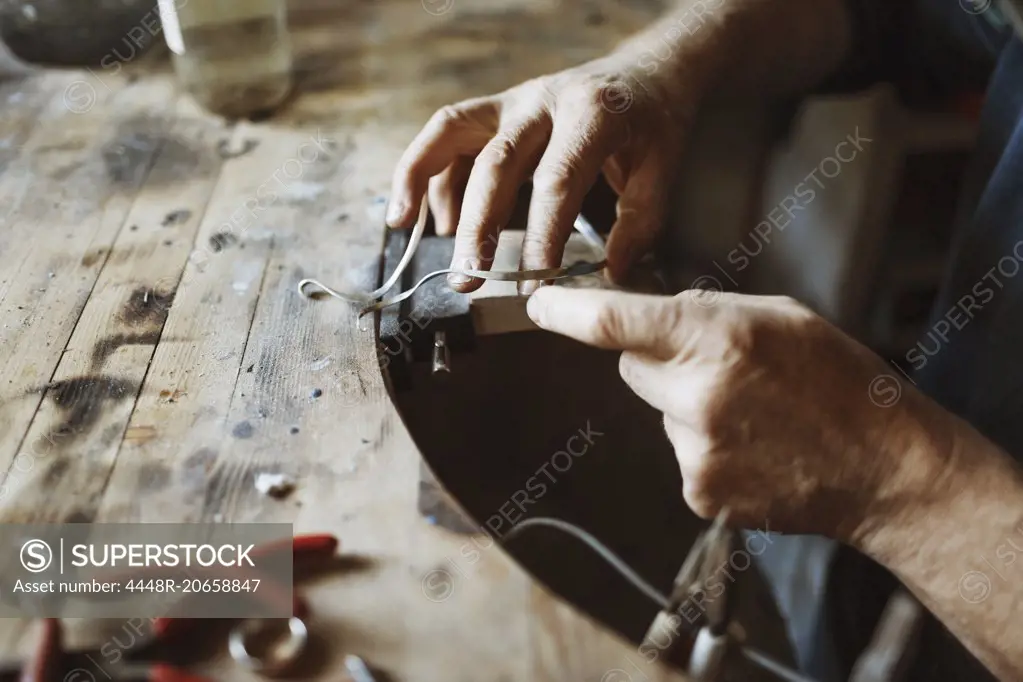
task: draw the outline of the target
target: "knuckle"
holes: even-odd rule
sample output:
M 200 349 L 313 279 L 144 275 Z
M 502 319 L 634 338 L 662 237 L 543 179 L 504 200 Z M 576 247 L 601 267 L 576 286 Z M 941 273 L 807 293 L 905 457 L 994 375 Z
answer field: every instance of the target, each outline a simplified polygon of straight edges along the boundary
M 567 157 L 550 161 L 535 172 L 533 180 L 534 191 L 543 196 L 561 197 L 571 194 L 576 184 L 575 178 L 578 174 L 575 162 Z
M 703 290 L 690 288 L 680 292 L 675 295 L 676 300 L 681 304 L 696 307 L 702 302 L 700 298 L 703 294 Z
M 619 95 L 616 89 L 616 82 L 609 82 L 601 80 L 588 83 L 585 87 L 580 89 L 573 99 L 580 110 L 584 112 L 584 126 L 590 134 L 618 132 L 624 130 L 622 111 L 614 107 L 619 103 L 615 100 Z M 620 113 L 612 114 L 611 108 Z
M 402 157 L 396 165 L 393 172 L 392 183 L 396 188 L 406 185 L 409 181 L 410 176 L 414 174 L 417 167 L 420 161 L 418 154 L 412 154 L 413 150 L 409 149 Z
M 557 90 L 556 80 L 548 75 L 528 80 L 506 91 L 501 97 L 505 110 L 512 111 L 527 112 L 550 111 L 551 105 L 555 99 Z
M 719 400 L 713 398 L 715 388 L 707 391 L 708 398 L 703 405 L 694 407 L 689 417 L 692 428 L 716 448 L 721 441 L 721 431 L 723 424 L 726 420 L 722 419 L 723 410 Z
M 796 299 L 790 296 L 775 296 L 770 298 L 776 303 L 777 307 L 793 320 L 803 322 L 812 320 L 818 317 L 808 306 Z
M 700 483 L 689 478 L 684 480 L 683 489 L 683 496 L 687 504 L 694 513 L 699 517 L 706 520 L 710 520 L 717 516 L 722 506 L 710 495 L 706 491 L 704 487 Z
M 559 78 L 553 75 L 542 76 L 530 82 L 529 95 L 523 99 L 535 101 L 541 110 L 550 113 L 555 109 L 561 87 L 561 82 Z
M 602 114 L 606 113 L 605 102 L 607 95 L 608 83 L 598 82 L 590 85 L 586 93 L 587 103 L 594 116 L 598 116 L 602 119 L 607 118 Z
M 794 321 L 801 326 L 811 326 L 823 322 L 823 318 L 818 315 L 811 309 L 802 303 L 794 302 L 794 304 L 790 309 L 790 313 Z
M 732 321 L 727 328 L 725 343 L 722 346 L 724 358 L 727 364 L 739 363 L 750 357 L 758 346 L 758 339 L 763 336 L 762 326 L 758 322 L 747 317 L 743 317 Z
M 694 418 L 700 423 L 698 427 L 709 441 L 714 444 L 715 450 L 719 453 L 725 449 L 726 445 L 735 442 L 736 429 L 735 424 L 735 409 L 733 404 L 728 404 L 728 398 L 717 397 L 714 401 L 714 405 L 706 409 Z
M 464 114 L 458 105 L 449 105 L 441 106 L 430 119 L 430 125 L 442 132 L 448 132 L 452 130 L 464 121 Z
M 548 254 L 556 254 L 560 248 L 561 245 L 553 232 L 549 230 L 541 232 L 527 232 L 523 239 L 523 257 L 530 259 L 542 258 Z
M 788 308 L 795 309 L 803 308 L 801 303 L 791 296 L 785 295 L 775 296 L 775 300 L 783 306 Z
M 672 335 L 676 335 L 682 327 L 686 316 L 682 306 L 677 299 L 670 302 L 672 303 L 663 307 L 661 323 L 663 328 L 669 330 Z
M 444 208 L 441 204 L 448 199 L 451 193 L 452 189 L 447 178 L 443 174 L 429 179 L 428 184 L 428 199 L 430 203 L 430 209 L 434 210 L 436 203 L 438 208 Z
M 623 338 L 623 327 L 624 323 L 622 318 L 618 313 L 616 309 L 609 307 L 602 307 L 597 312 L 593 322 L 595 335 L 598 338 L 610 341 L 616 339 Z
M 586 74 L 567 83 L 561 94 L 565 103 L 574 105 L 594 114 L 602 110 L 602 94 L 604 87 L 603 79 L 591 74 Z
M 477 165 L 493 168 L 499 172 L 508 170 L 514 165 L 518 144 L 517 138 L 511 134 L 499 134 L 490 141 L 477 157 Z

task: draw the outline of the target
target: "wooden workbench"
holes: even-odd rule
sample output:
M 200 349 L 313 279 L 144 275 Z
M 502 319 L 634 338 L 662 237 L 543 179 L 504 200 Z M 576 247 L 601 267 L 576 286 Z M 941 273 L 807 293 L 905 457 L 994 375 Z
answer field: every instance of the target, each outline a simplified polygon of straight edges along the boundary
M 315 630 L 331 654 L 316 678 L 339 679 L 340 652 L 359 653 L 398 680 L 674 680 L 620 640 L 551 595 L 497 549 L 486 550 L 448 596 L 436 579 L 466 541 L 425 524 L 415 511 L 420 459 L 384 388 L 371 336 L 357 331 L 354 309 L 341 304 L 311 304 L 295 295 L 295 283 L 305 275 L 371 288 L 381 248 L 383 200 L 395 160 L 430 112 L 445 103 L 495 90 L 593 56 L 648 21 L 658 9 L 648 4 L 562 0 L 456 0 L 449 11 L 431 14 L 416 0 L 296 3 L 293 14 L 299 95 L 269 121 L 231 124 L 204 113 L 178 92 L 165 57 L 155 53 L 123 68 L 75 72 L 38 72 L 0 85 L 0 471 L 7 472 L 0 502 L 2 522 L 179 521 L 293 522 L 298 531 L 334 531 L 347 551 L 366 559 L 367 568 L 311 586 Z M 254 476 L 266 472 L 289 472 L 300 484 L 286 500 L 271 501 L 254 490 Z M 8 620 L 0 630 L 3 653 L 25 651 L 35 631 Z M 95 626 L 81 623 L 73 638 L 95 639 Z M 223 679 L 246 678 L 224 662 Z

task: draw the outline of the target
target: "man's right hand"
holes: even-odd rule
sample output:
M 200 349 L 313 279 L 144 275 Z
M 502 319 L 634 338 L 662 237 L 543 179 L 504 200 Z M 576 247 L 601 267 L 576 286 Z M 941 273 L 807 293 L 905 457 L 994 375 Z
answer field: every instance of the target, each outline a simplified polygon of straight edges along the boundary
M 564 249 L 585 196 L 602 171 L 619 196 L 615 221 L 606 250 L 611 279 L 622 280 L 631 264 L 650 249 L 661 226 L 670 185 L 699 97 L 699 89 L 672 77 L 669 84 L 643 72 L 636 55 L 618 54 L 564 71 L 532 80 L 499 94 L 465 101 L 439 109 L 407 149 L 396 168 L 387 222 L 393 227 L 410 227 L 415 222 L 423 195 L 427 192 L 439 234 L 456 234 L 452 268 L 490 269 L 499 233 L 511 218 L 520 187 L 532 178 L 533 190 L 521 263 L 523 270 L 560 267 Z M 452 285 L 463 293 L 477 289 L 483 281 L 452 279 Z M 525 283 L 524 293 L 531 293 L 535 283 Z
M 695 114 L 708 95 L 791 93 L 810 86 L 833 73 L 849 52 L 852 23 L 844 0 L 676 0 L 674 10 L 604 58 L 528 82 L 496 95 L 467 100 L 439 110 L 406 150 L 395 171 L 387 223 L 393 227 L 412 227 L 426 193 L 440 234 L 457 234 L 452 268 L 489 269 L 500 232 L 512 215 L 519 188 L 532 178 L 533 188 L 521 265 L 523 269 L 557 268 L 584 197 L 601 172 L 619 195 L 616 220 L 607 245 L 608 272 L 613 280 L 622 281 L 630 266 L 652 246 L 663 222 L 667 195 Z M 468 292 L 482 285 L 479 280 L 451 282 L 459 291 Z

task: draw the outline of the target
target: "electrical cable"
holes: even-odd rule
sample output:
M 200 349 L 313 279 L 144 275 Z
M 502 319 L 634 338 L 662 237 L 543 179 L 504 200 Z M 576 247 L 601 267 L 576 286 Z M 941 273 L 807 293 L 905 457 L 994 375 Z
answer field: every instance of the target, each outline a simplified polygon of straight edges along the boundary
M 560 519 L 548 517 L 534 517 L 520 522 L 501 538 L 506 540 L 519 534 L 522 529 L 533 527 L 550 527 L 575 537 L 597 554 L 624 578 L 663 610 L 671 610 L 671 602 L 669 597 L 652 585 L 607 546 L 589 532 L 578 526 Z M 747 660 L 768 672 L 787 682 L 817 682 L 811 678 L 802 675 L 763 652 L 738 642 L 736 647 Z
M 504 539 L 513 537 L 524 528 L 543 526 L 551 527 L 574 536 L 588 546 L 646 596 L 659 605 L 662 610 L 671 608 L 670 599 L 642 577 L 622 559 L 590 533 L 579 527 L 560 519 L 545 517 L 535 517 L 519 522 L 511 531 L 505 535 Z

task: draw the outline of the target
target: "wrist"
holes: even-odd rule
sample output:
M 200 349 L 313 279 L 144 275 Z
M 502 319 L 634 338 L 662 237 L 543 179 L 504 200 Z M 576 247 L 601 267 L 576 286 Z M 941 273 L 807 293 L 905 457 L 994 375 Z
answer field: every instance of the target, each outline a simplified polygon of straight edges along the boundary
M 1019 521 L 1004 501 L 1023 498 L 1023 480 L 1015 463 L 968 424 L 921 396 L 915 396 L 922 405 L 914 419 L 910 435 L 893 443 L 897 446 L 884 454 L 897 464 L 887 480 L 878 487 L 879 493 L 871 509 L 848 540 L 851 545 L 893 570 L 925 559 L 932 551 L 932 545 L 947 545 L 953 527 L 961 534 L 969 535 L 968 529 L 980 523 L 986 529 L 1010 528 Z M 1005 509 L 1006 518 L 998 518 L 1000 509 Z
M 845 0 L 678 0 L 673 11 L 647 29 L 622 43 L 613 54 L 628 60 L 638 81 L 665 89 L 671 101 L 688 105 L 695 91 L 697 97 L 746 99 L 759 96 L 785 96 L 804 92 L 833 75 L 847 60 L 852 49 L 853 25 Z
M 643 89 L 655 93 L 672 108 L 693 109 L 714 87 L 724 69 L 730 42 L 729 18 L 733 13 L 734 0 L 682 0 L 676 9 L 642 32 L 631 37 L 622 43 L 609 55 L 626 73 L 628 77 L 638 82 Z

